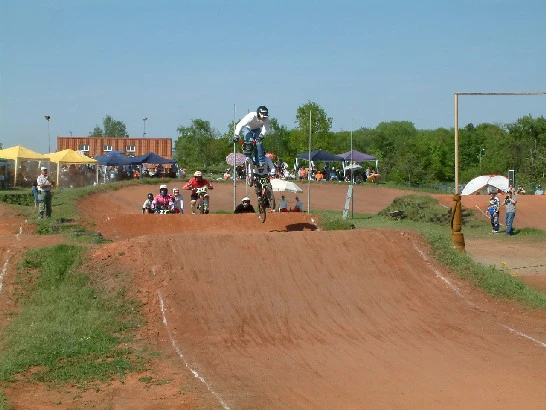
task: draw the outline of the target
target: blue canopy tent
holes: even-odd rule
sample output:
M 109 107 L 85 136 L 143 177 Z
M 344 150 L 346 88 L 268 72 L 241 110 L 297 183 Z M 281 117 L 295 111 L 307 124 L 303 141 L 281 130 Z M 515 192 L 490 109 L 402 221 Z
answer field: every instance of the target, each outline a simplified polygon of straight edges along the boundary
M 340 162 L 345 160 L 341 156 L 335 155 L 323 150 L 319 149 L 314 151 L 298 154 L 297 153 L 297 158 L 299 159 L 315 161 L 332 162 Z
M 375 163 L 375 168 L 378 172 L 378 160 L 377 158 L 373 156 L 356 150 L 352 150 L 338 155 L 342 157 L 346 161 L 359 162 L 374 161 Z M 353 164 L 348 164 L 351 165 Z
M 161 156 L 155 153 L 151 152 L 148 153 L 141 156 L 135 157 L 135 159 L 138 159 L 139 163 L 154 164 L 172 164 L 176 163 L 176 161 L 172 159 L 168 159 Z
M 139 165 L 142 163 L 134 157 L 130 157 L 123 155 L 119 153 L 108 153 L 108 154 L 97 156 L 94 159 L 98 161 L 98 165 L 103 167 L 104 183 L 106 183 L 106 173 L 107 175 L 106 167 L 111 166 L 116 166 Z M 111 173 L 110 179 L 112 179 L 115 173 Z
M 355 150 L 351 151 L 349 151 L 338 155 L 342 157 L 344 160 L 349 161 L 359 162 L 370 161 L 377 161 L 377 158 L 371 155 Z
M 103 155 L 97 156 L 93 159 L 97 160 L 99 165 L 105 166 L 134 165 L 138 165 L 143 163 L 136 158 L 138 157 L 129 157 L 124 155 L 118 154 L 107 154 Z

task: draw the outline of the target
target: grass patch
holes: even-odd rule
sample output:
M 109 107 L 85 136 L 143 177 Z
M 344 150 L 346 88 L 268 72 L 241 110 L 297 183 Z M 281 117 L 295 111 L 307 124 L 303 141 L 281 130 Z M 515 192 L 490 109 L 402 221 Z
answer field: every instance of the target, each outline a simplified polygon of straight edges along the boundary
M 531 228 L 527 228 L 515 229 L 515 232 L 518 237 L 524 237 L 528 238 L 545 239 L 546 237 L 546 232 L 540 229 L 535 228 Z
M 10 404 L 5 394 L 1 388 L 0 391 L 0 410 L 10 410 L 13 408 Z
M 458 273 L 459 277 L 468 280 L 494 297 L 517 300 L 524 306 L 535 308 L 546 309 L 546 295 L 530 287 L 507 273 L 492 266 L 487 266 L 474 261 L 465 253 L 461 253 L 453 247 L 450 236 L 451 230 L 449 223 L 449 211 L 437 203 L 435 199 L 427 196 L 410 195 L 403 197 L 397 198 L 391 205 L 377 215 L 370 215 L 356 214 L 354 218 L 347 220 L 358 228 L 390 228 L 415 230 L 421 233 L 426 239 L 431 247 L 435 259 L 450 269 Z M 489 234 L 490 228 L 488 221 L 478 219 L 472 211 L 465 211 L 466 216 L 463 221 L 466 236 L 482 237 Z M 516 237 L 522 237 L 539 240 L 546 238 L 546 232 L 533 228 L 524 228 L 517 231 Z M 400 219 L 391 217 L 390 213 L 395 210 L 403 210 L 405 217 Z M 339 211 L 337 215 L 342 216 Z
M 77 270 L 84 254 L 84 248 L 71 245 L 57 245 L 52 247 L 28 251 L 19 268 L 28 285 L 23 291 L 25 296 L 18 315 L 14 317 L 0 339 L 0 381 L 12 381 L 23 375 L 27 379 L 43 382 L 67 382 L 82 383 L 98 380 L 111 380 L 128 372 L 143 369 L 144 361 L 132 348 L 119 346 L 131 340 L 131 331 L 137 326 L 139 318 L 134 304 L 121 294 L 111 295 L 99 293 L 89 286 L 89 277 Z
M 331 230 L 345 230 L 354 229 L 355 225 L 348 219 L 343 219 L 341 213 L 333 211 L 318 211 L 314 213 L 320 216 L 319 217 L 320 222 L 319 222 L 321 229 L 326 231 Z
M 407 195 L 397 198 L 386 208 L 378 214 L 387 217 L 392 217 L 396 219 L 407 219 L 416 222 L 428 222 L 437 224 L 448 225 L 451 217 L 451 208 L 446 208 L 440 205 L 436 199 L 430 196 L 414 195 Z M 465 226 L 472 222 L 477 221 L 475 213 L 466 209 L 462 209 L 462 221 Z
M 514 299 L 520 302 L 524 305 L 534 308 L 546 309 L 546 294 L 529 287 L 519 280 L 513 277 L 507 273 L 492 266 L 483 265 L 473 261 L 469 255 L 465 253 L 461 253 L 453 247 L 449 236 L 442 232 L 435 230 L 426 230 L 420 230 L 428 241 L 433 251 L 434 257 L 440 262 L 452 269 L 458 272 L 460 277 L 468 280 L 488 293 L 493 296 L 501 298 Z

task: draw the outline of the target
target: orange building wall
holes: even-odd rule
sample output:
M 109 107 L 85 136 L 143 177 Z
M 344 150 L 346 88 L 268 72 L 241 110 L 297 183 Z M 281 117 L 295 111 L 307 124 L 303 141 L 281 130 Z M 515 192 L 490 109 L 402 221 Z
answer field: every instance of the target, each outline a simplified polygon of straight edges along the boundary
M 112 146 L 112 150 L 120 151 L 126 155 L 139 156 L 149 152 L 153 152 L 165 158 L 172 159 L 172 138 L 119 138 L 85 137 L 75 137 L 57 136 L 57 151 L 69 149 L 80 151 L 80 145 L 89 145 L 89 151 L 83 153 L 88 156 L 94 157 L 108 153 L 102 148 L 106 145 Z M 135 146 L 135 152 L 128 152 L 125 146 Z

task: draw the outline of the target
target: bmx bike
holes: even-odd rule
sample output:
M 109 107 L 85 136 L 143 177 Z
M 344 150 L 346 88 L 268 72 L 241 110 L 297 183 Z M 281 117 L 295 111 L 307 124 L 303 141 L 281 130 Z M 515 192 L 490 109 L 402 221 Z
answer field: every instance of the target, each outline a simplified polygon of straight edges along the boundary
M 194 191 L 197 194 L 198 198 L 196 202 L 197 209 L 200 214 L 208 214 L 209 212 L 209 198 L 208 191 L 207 187 L 201 187 L 199 188 L 195 188 Z
M 242 144 L 243 148 L 243 152 L 250 151 L 250 157 L 246 157 L 245 162 L 246 182 L 249 187 L 255 187 L 255 190 L 257 197 L 258 217 L 261 223 L 265 223 L 267 212 L 267 208 L 275 209 L 276 203 L 268 173 L 265 171 L 267 167 L 259 168 L 252 158 L 256 158 L 256 139 L 254 139 L 250 142 L 245 142 Z

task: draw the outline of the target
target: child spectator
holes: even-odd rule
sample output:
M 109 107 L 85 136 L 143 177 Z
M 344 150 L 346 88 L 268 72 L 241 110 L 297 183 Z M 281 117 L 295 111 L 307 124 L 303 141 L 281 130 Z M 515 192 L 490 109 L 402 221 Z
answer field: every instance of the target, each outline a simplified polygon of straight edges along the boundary
M 183 202 L 183 198 L 181 194 L 180 193 L 179 188 L 173 188 L 172 200 L 175 212 L 175 213 L 179 214 L 183 214 L 183 206 L 184 208 Z
M 39 197 L 37 181 L 33 181 L 32 186 L 32 191 L 34 199 L 35 207 L 37 207 L 39 203 Z
M 154 197 L 152 193 L 147 194 L 147 198 L 143 204 L 142 208 L 142 212 L 143 214 L 148 213 L 154 213 L 152 208 L 152 204 L 154 199 Z
M 500 226 L 499 221 L 499 209 L 500 205 L 499 200 L 496 192 L 491 192 L 491 195 L 488 206 L 488 211 L 490 216 L 490 220 L 492 228 L 492 233 L 499 233 Z

